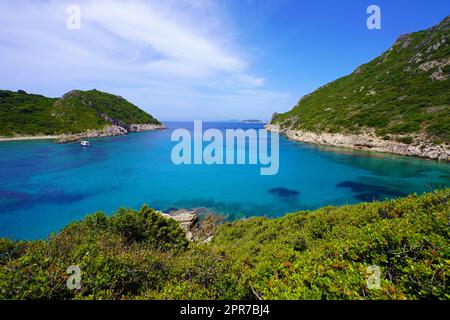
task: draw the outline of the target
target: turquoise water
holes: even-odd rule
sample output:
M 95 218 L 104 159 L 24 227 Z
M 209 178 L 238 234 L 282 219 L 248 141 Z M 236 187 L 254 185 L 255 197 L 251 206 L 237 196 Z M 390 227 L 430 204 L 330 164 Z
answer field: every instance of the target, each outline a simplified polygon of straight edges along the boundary
M 326 148 L 293 142 L 280 138 L 280 170 L 276 176 L 260 176 L 260 166 L 247 165 L 221 166 L 175 166 L 171 160 L 171 151 L 174 144 L 170 139 L 172 129 L 181 127 L 192 129 L 193 123 L 168 123 L 169 129 L 164 131 L 139 133 L 124 136 L 91 140 L 91 148 L 83 149 L 77 144 L 58 145 L 50 141 L 36 141 L 0 143 L 0 236 L 16 239 L 35 239 L 44 238 L 73 221 L 82 219 L 86 214 L 101 211 L 112 213 L 121 207 L 138 208 L 144 203 L 158 209 L 203 207 L 215 212 L 225 214 L 231 219 L 255 216 L 277 216 L 304 209 L 312 209 L 327 205 L 348 204 L 379 199 L 398 197 L 413 192 L 421 193 L 437 188 L 450 185 L 450 165 L 436 162 L 404 157 Z M 262 128 L 260 124 L 230 123 L 206 123 L 203 128 Z

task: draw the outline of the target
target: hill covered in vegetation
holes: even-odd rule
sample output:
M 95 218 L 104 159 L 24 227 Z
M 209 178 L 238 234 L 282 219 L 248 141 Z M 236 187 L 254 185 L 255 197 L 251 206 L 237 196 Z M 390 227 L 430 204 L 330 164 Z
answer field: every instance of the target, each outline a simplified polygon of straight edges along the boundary
M 339 135 L 357 135 L 366 137 L 365 142 L 354 142 L 354 146 L 366 144 L 369 146 L 378 147 L 374 141 L 379 140 L 378 145 L 382 145 L 384 140 L 425 148 L 429 145 L 450 145 L 450 17 L 446 17 L 441 23 L 427 30 L 400 36 L 393 46 L 376 59 L 359 67 L 351 74 L 328 84 L 303 97 L 291 111 L 284 114 L 275 114 L 271 122 L 282 130 L 295 130 L 303 132 L 296 138 L 308 142 L 319 142 L 323 140 L 324 144 L 338 145 Z M 331 135 L 315 139 L 305 137 L 306 133 Z M 351 141 L 344 144 L 352 145 Z M 419 148 L 415 153 L 421 153 Z M 407 153 L 388 150 L 397 153 Z
M 126 129 L 132 124 L 149 124 L 160 125 L 160 122 L 145 112 L 121 97 L 95 90 L 87 91 L 81 91 L 77 90 L 69 92 L 59 99 L 45 97 L 40 95 L 28 94 L 23 91 L 16 92 L 0 90 L 0 136 L 12 137 L 18 135 L 57 135 L 69 133 L 79 133 L 93 129 L 101 129 L 109 125 L 117 125 Z
M 420 196 L 412 195 L 403 199 L 339 207 L 326 207 L 313 212 L 300 212 L 276 219 L 255 218 L 221 225 L 210 243 L 188 242 L 184 232 L 174 220 L 168 219 L 148 207 L 135 211 L 121 209 L 112 218 L 100 213 L 89 216 L 80 222 L 71 224 L 58 234 L 45 241 L 25 242 L 14 242 L 6 239 L 0 240 L 0 299 L 252 299 L 450 299 L 450 189 Z M 69 290 L 65 284 L 69 276 L 65 271 L 74 264 L 81 269 L 81 289 Z M 380 287 L 369 289 L 367 283 L 369 266 L 378 266 L 380 271 Z

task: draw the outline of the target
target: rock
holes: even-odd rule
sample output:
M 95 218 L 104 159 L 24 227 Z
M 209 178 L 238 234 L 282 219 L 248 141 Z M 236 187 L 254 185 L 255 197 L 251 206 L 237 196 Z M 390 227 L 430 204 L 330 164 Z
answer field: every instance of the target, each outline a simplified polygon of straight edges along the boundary
M 193 231 L 199 221 L 199 216 L 197 212 L 193 210 L 186 210 L 183 209 L 179 210 L 173 211 L 169 213 L 159 213 L 167 218 L 172 219 L 178 222 L 180 226 L 186 233 L 188 240 L 192 241 L 194 238 Z
M 445 74 L 441 68 L 440 67 L 437 71 L 433 72 L 430 78 L 435 81 L 442 81 L 447 79 L 448 77 L 449 76 Z
M 185 210 L 181 209 L 170 213 L 170 214 L 165 215 L 179 222 L 180 226 L 187 231 L 188 231 L 198 222 L 199 216 L 197 212 L 192 210 Z
M 421 64 L 418 68 L 420 71 L 427 72 L 434 69 L 435 70 L 430 77 L 432 80 L 439 81 L 446 80 L 449 76 L 448 72 L 446 73 L 442 70 L 446 67 L 450 65 L 450 58 L 445 58 L 437 61 L 435 60 L 431 61 Z
M 219 225 L 224 221 L 225 217 L 215 214 L 207 213 L 207 210 L 203 208 L 197 208 L 192 210 L 184 209 L 180 209 L 172 211 L 168 213 L 158 212 L 165 217 L 177 221 L 182 229 L 186 232 L 186 238 L 190 241 L 210 242 L 212 239 Z M 203 218 L 199 218 L 202 212 Z
M 418 52 L 420 53 L 415 54 L 411 60 L 408 62 L 411 64 L 416 64 L 420 63 L 423 59 L 422 57 L 422 53 Z
M 354 74 L 357 75 L 361 74 L 363 70 L 363 66 L 360 66 L 354 70 Z
M 59 143 L 68 143 L 90 138 L 103 137 L 114 136 L 125 135 L 129 132 L 125 128 L 115 125 L 110 125 L 98 130 L 97 129 L 89 130 L 85 132 L 76 134 L 66 134 L 61 136 L 56 142 Z
M 74 134 L 64 134 L 55 142 L 60 143 L 64 143 L 75 142 L 81 140 L 92 138 L 102 137 L 119 136 L 128 134 L 129 132 L 133 132 L 150 131 L 166 129 L 165 125 L 145 124 L 134 124 L 127 126 L 128 128 L 118 125 L 109 125 L 101 129 L 97 129 L 89 130 L 85 132 Z
M 437 51 L 440 47 L 446 43 L 446 39 L 442 39 L 442 41 L 437 41 L 439 42 L 435 43 L 427 49 L 426 53 L 429 54 L 432 52 Z
M 400 36 L 399 36 L 394 45 L 398 45 L 401 46 L 402 49 L 406 49 L 410 44 L 412 40 L 412 38 L 411 34 L 404 34 Z
M 150 124 L 132 124 L 127 127 L 127 130 L 130 132 L 137 132 L 148 131 L 161 130 L 166 129 L 166 126 L 162 125 Z
M 209 237 L 202 242 L 206 243 L 210 243 L 212 241 L 213 237 L 214 236 L 211 236 Z

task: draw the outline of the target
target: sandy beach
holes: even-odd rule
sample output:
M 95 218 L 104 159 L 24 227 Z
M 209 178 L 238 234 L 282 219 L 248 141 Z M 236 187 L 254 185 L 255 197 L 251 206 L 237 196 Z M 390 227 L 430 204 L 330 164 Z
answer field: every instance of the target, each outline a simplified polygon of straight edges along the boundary
M 41 136 L 28 136 L 10 137 L 4 137 L 0 136 L 0 142 L 17 141 L 37 140 L 45 140 L 58 139 L 62 136 L 43 135 Z

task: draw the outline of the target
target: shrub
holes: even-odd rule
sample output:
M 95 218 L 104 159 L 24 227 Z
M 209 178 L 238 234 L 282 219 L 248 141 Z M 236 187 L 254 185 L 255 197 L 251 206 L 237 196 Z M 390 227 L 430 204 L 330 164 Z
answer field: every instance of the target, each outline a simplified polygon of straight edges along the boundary
M 406 144 L 412 144 L 413 142 L 413 138 L 409 136 L 405 137 L 402 137 L 395 139 L 399 142 Z
M 450 299 L 448 287 L 450 271 L 450 232 L 448 226 L 450 215 L 450 189 L 420 196 L 412 195 L 403 199 L 339 207 L 327 207 L 311 212 L 300 212 L 275 219 L 255 218 L 223 224 L 210 243 L 188 243 L 184 233 L 174 221 L 166 219 L 145 205 L 140 211 L 122 209 L 110 218 L 100 212 L 87 217 L 83 221 L 69 225 L 61 232 L 45 241 L 15 242 L 4 239 L 0 240 L 0 299 L 260 299 Z M 77 264 L 82 271 L 82 289 L 73 291 L 68 290 L 66 268 Z M 381 290 L 368 290 L 367 285 L 367 267 L 377 265 L 381 271 Z

